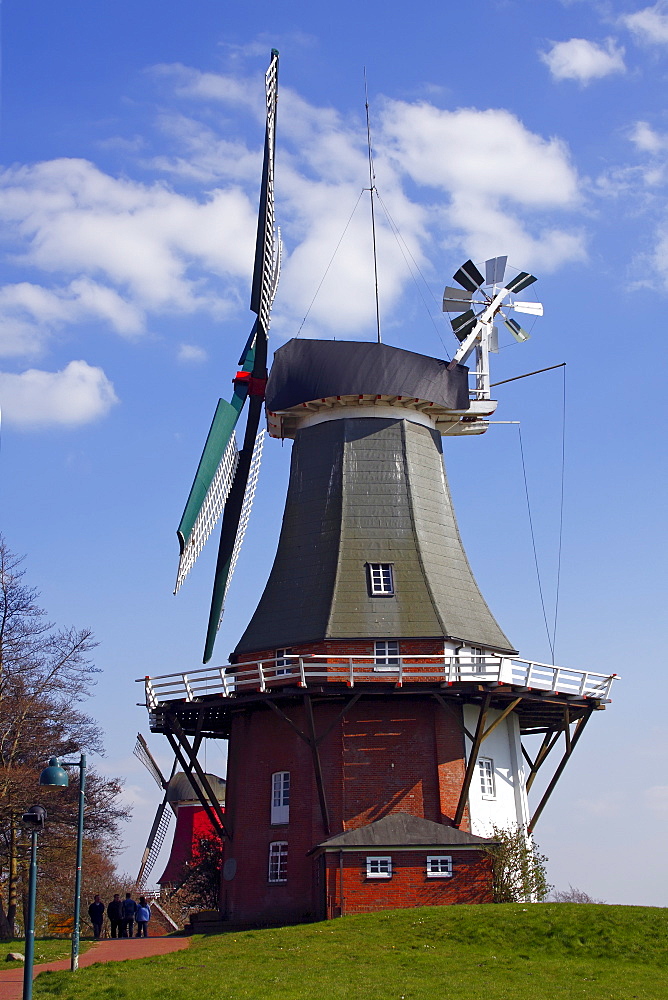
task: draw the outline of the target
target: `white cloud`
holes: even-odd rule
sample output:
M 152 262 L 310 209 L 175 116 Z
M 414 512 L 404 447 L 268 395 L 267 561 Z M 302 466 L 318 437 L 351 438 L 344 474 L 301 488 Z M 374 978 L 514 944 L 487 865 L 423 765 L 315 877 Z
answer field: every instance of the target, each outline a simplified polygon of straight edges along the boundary
M 657 815 L 668 815 L 668 786 L 664 786 L 656 785 L 644 790 L 643 796 L 645 804 L 649 811 Z
M 554 43 L 548 52 L 540 54 L 541 59 L 548 67 L 554 79 L 561 80 L 574 80 L 586 85 L 594 79 L 599 79 L 615 73 L 624 73 L 626 70 L 623 47 L 618 47 L 612 38 L 607 38 L 602 46 L 582 38 L 572 38 L 567 41 Z
M 101 368 L 90 365 L 83 360 L 70 362 L 62 371 L 52 372 L 30 369 L 20 374 L 0 373 L 0 402 L 4 418 L 17 425 L 27 428 L 55 425 L 70 427 L 80 426 L 105 415 L 114 404 L 118 401 L 113 386 Z
M 189 363 L 202 363 L 208 359 L 208 354 L 203 348 L 190 344 L 182 343 L 179 347 L 177 358 L 180 362 Z
M 620 20 L 640 42 L 659 45 L 668 45 L 668 13 L 666 3 L 659 2 L 654 5 L 624 16 Z
M 204 310 L 221 319 L 245 305 L 253 260 L 262 132 L 257 128 L 255 148 L 245 143 L 236 114 L 245 121 L 252 107 L 262 120 L 261 81 L 199 73 L 181 65 L 156 69 L 205 120 L 172 110 L 162 113 L 158 125 L 171 146 L 159 158 L 143 159 L 142 167 L 169 173 L 174 183 L 210 186 L 199 199 L 160 182 L 146 183 L 110 176 L 86 160 L 64 159 L 6 170 L 0 177 L 0 220 L 19 248 L 14 260 L 30 269 L 31 281 L 0 291 L 0 317 L 6 321 L 0 351 L 16 354 L 40 351 L 58 327 L 96 319 L 128 337 L 142 333 L 150 316 Z M 579 180 L 564 143 L 532 132 L 504 109 L 443 111 L 431 104 L 387 100 L 379 116 L 375 140 L 377 187 L 408 250 L 402 251 L 380 205 L 377 215 L 381 305 L 389 321 L 410 278 L 404 251 L 429 272 L 428 248 L 445 242 L 478 259 L 507 251 L 519 266 L 549 269 L 585 255 L 583 233 L 559 220 L 579 207 Z M 277 211 L 286 244 L 283 273 L 273 319 L 274 333 L 293 336 L 328 268 L 310 315 L 309 335 L 358 335 L 367 330 L 375 314 L 367 195 L 351 219 L 355 204 L 368 180 L 364 131 L 358 120 L 347 122 L 335 109 L 312 106 L 289 88 L 282 88 L 277 175 Z M 211 104 L 224 107 L 225 119 L 217 123 Z M 186 344 L 179 352 L 181 361 L 195 361 Z M 339 252 L 331 258 L 347 226 Z
M 151 185 L 110 177 L 85 160 L 61 159 L 5 171 L 0 177 L 0 219 L 13 226 L 25 248 L 20 260 L 46 272 L 94 276 L 116 286 L 136 306 L 143 309 L 190 312 L 198 308 L 219 309 L 225 305 L 221 296 L 202 286 L 201 270 L 194 276 L 191 271 L 204 268 L 206 272 L 233 279 L 247 278 L 252 258 L 256 208 L 238 186 L 211 191 L 203 202 L 178 194 L 159 182 Z
M 417 183 L 442 189 L 450 195 L 450 202 L 441 206 L 442 232 L 453 226 L 462 234 L 463 246 L 478 259 L 504 251 L 521 265 L 553 269 L 568 261 L 585 257 L 584 238 L 579 230 L 565 230 L 531 223 L 532 213 L 547 210 L 573 210 L 579 203 L 579 180 L 564 143 L 554 138 L 546 139 L 528 130 L 514 115 L 504 109 L 443 111 L 425 103 L 389 102 L 383 119 L 384 133 L 390 144 L 390 158 Z
M 639 151 L 654 154 L 658 154 L 668 149 L 668 134 L 664 133 L 659 133 L 652 129 L 648 123 L 643 121 L 638 121 L 633 126 L 629 134 L 629 138 Z
M 98 320 L 105 322 L 113 329 L 126 336 L 134 336 L 144 331 L 144 317 L 142 311 L 123 299 L 119 293 L 108 287 L 100 285 L 87 278 L 78 278 L 65 287 L 53 290 L 33 283 L 25 282 L 0 287 L 0 356 L 30 356 L 39 354 L 53 331 L 69 324 L 77 324 Z

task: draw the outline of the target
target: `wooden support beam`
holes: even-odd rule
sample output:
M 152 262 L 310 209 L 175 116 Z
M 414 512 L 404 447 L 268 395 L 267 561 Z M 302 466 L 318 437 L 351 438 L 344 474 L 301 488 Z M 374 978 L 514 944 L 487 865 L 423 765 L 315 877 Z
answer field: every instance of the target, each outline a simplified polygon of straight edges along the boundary
M 262 700 L 284 721 L 289 724 L 289 725 L 300 738 L 310 747 L 311 741 L 309 737 L 303 732 L 299 728 L 275 703 L 272 699 L 266 698 Z
M 453 822 L 454 827 L 459 828 L 461 823 L 479 751 L 483 736 L 485 724 L 492 695 L 489 691 L 484 697 L 480 710 L 475 735 L 473 739 L 468 762 L 458 804 Z
M 508 705 L 497 719 L 495 719 L 485 731 L 481 739 L 481 742 L 485 740 L 494 730 L 497 726 L 501 724 L 520 702 L 522 701 L 522 697 L 518 697 Z
M 311 738 L 310 742 L 313 760 L 314 769 L 323 825 L 327 838 L 331 833 L 330 822 L 319 751 L 316 736 L 312 704 L 310 694 L 304 693 L 304 703 L 311 733 Z
M 534 767 L 534 763 L 531 759 L 526 750 L 524 746 L 520 743 L 522 753 L 525 759 L 529 765 L 530 771 L 533 771 Z
M 452 706 L 439 694 L 433 693 L 434 698 L 448 714 L 454 718 L 461 731 L 473 742 L 474 737 L 463 724 L 463 718 L 458 715 L 457 714 Z
M 169 715 L 169 719 L 171 727 L 181 747 L 187 753 L 191 766 L 194 770 L 201 785 L 204 794 L 203 798 L 208 794 L 212 810 L 217 815 L 218 823 L 231 841 L 231 835 L 227 827 L 224 813 L 216 796 L 193 750 L 188 741 L 178 720 L 175 716 Z M 195 788 L 195 783 L 191 782 Z
M 532 832 L 569 759 L 582 734 L 586 725 L 594 710 L 593 707 L 578 722 L 574 733 L 570 743 L 570 749 L 565 752 L 558 767 L 529 823 L 528 832 Z
M 530 790 L 537 773 L 556 743 L 561 733 L 560 729 L 555 730 L 551 729 L 546 733 L 537 756 L 532 767 L 531 772 L 527 781 L 527 792 Z
M 225 827 L 221 826 L 218 820 L 198 783 L 192 780 L 192 770 L 182 754 L 180 747 L 171 731 L 167 730 L 165 734 L 177 760 L 188 778 L 213 828 L 221 839 L 226 836 L 231 839 L 230 833 Z
M 569 754 L 571 751 L 571 743 L 570 720 L 569 708 L 568 708 L 567 704 L 564 709 L 564 732 L 565 738 L 566 750 Z
M 356 692 L 353 696 L 344 706 L 333 721 L 321 735 L 316 738 L 316 744 L 319 745 L 327 737 L 337 724 L 362 696 L 362 692 Z

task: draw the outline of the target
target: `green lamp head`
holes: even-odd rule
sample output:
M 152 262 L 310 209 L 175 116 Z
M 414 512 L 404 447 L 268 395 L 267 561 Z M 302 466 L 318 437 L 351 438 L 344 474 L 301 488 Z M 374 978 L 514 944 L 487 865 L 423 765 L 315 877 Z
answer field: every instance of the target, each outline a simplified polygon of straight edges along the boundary
M 69 783 L 69 777 L 66 770 L 61 766 L 57 757 L 51 757 L 49 764 L 40 774 L 39 783 L 42 786 L 51 786 L 68 787 Z

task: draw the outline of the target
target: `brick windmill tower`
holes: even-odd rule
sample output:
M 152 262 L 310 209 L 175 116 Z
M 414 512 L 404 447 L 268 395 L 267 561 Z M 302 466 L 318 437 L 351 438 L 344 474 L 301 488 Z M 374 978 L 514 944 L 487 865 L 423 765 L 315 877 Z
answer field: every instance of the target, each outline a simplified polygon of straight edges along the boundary
M 508 311 L 540 314 L 541 306 L 515 298 L 535 279 L 524 272 L 506 280 L 506 258 L 487 260 L 484 276 L 470 260 L 458 270 L 443 299 L 460 346 L 450 363 L 378 343 L 291 340 L 277 351 L 266 383 L 266 334 L 278 256 L 273 250 L 273 136 L 277 55 L 268 72 L 268 125 L 254 289 L 259 289 L 257 321 L 235 382 L 235 397 L 244 392 L 251 401 L 244 445 L 238 458 L 232 434 L 217 433 L 215 419 L 200 466 L 198 510 L 186 510 L 182 562 L 192 562 L 215 518 L 213 492 L 227 500 L 205 662 L 209 657 L 254 482 L 252 453 L 263 397 L 270 437 L 293 440 L 290 479 L 277 553 L 263 595 L 227 665 L 144 679 L 152 729 L 166 734 L 183 768 L 206 792 L 206 778 L 196 757 L 203 738 L 229 739 L 226 811 L 213 817 L 226 846 L 220 911 L 233 921 L 290 921 L 398 906 L 490 900 L 489 838 L 495 826 L 531 831 L 592 713 L 606 704 L 612 677 L 522 660 L 486 605 L 471 571 L 457 527 L 442 458 L 442 437 L 484 433 L 497 403 L 490 398 L 488 351 L 494 348 L 494 319 L 499 315 L 518 341 L 527 337 Z M 536 774 L 563 739 L 563 750 L 542 799 L 531 813 L 527 796 Z M 207 450 L 213 438 L 217 440 L 219 473 Z M 523 742 L 525 737 L 540 738 L 530 754 Z

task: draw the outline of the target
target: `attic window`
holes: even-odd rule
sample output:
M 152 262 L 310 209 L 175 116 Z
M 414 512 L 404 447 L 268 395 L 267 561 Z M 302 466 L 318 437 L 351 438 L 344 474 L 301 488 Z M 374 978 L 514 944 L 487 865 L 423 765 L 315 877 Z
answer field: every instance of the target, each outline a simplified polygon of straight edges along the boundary
M 393 563 L 367 563 L 368 583 L 370 596 L 380 596 L 385 597 L 394 596 L 394 588 L 393 567 Z

